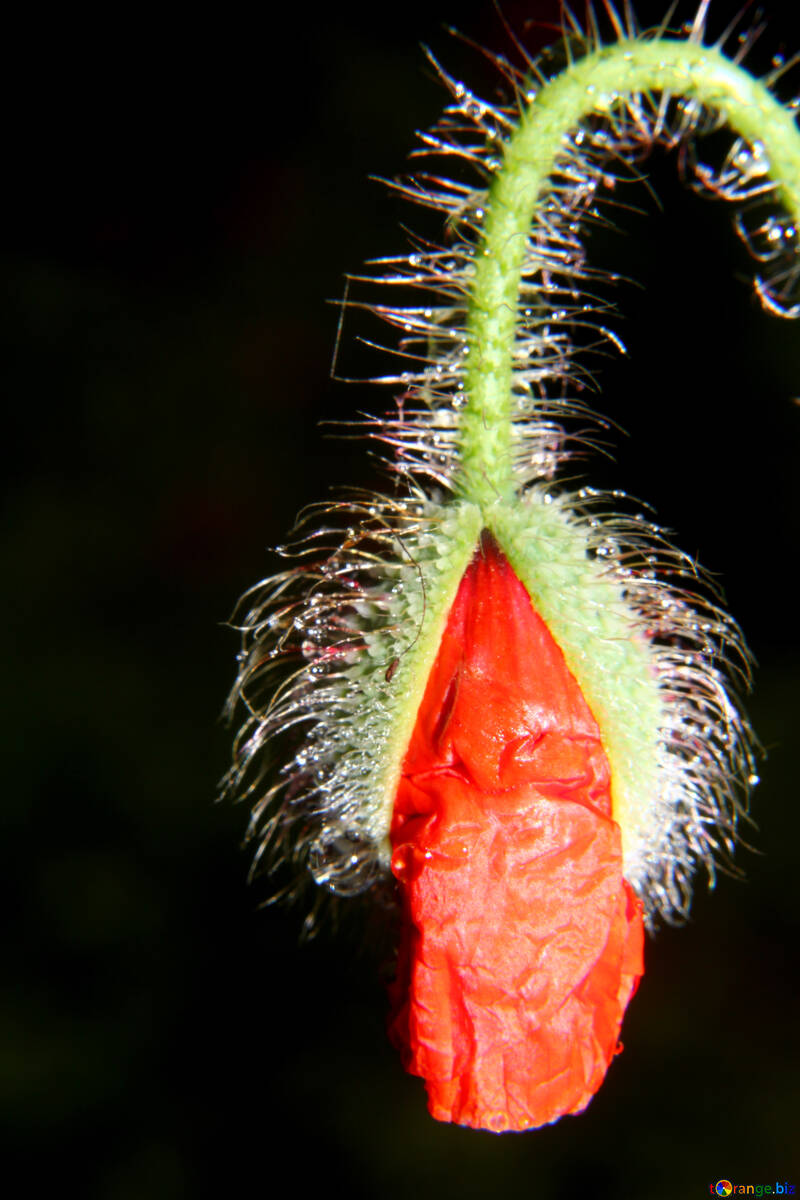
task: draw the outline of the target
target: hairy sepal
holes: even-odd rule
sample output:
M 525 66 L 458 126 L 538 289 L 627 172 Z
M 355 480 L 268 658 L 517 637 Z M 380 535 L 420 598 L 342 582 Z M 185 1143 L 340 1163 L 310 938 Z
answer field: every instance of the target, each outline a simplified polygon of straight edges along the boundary
M 344 532 L 341 543 L 321 557 L 319 529 L 290 553 L 313 556 L 310 562 L 269 579 L 245 597 L 232 623 L 242 631 L 241 669 L 229 701 L 231 708 L 243 703 L 249 713 L 237 740 L 234 765 L 224 784 L 232 795 L 255 799 L 248 836 L 257 843 L 255 866 L 269 871 L 290 852 L 296 868 L 308 867 L 316 881 L 338 895 L 356 895 L 388 868 L 391 812 L 402 762 L 448 610 L 482 529 L 479 509 L 467 504 L 440 506 L 419 493 L 401 504 L 377 497 L 326 510 L 340 522 L 345 514 L 355 521 L 343 531 L 330 527 L 326 536 Z
M 622 832 L 624 873 L 642 899 L 648 924 L 652 926 L 659 914 L 670 920 L 687 914 L 691 898 L 691 881 L 698 863 L 704 864 L 713 880 L 715 862 L 731 863 L 738 817 L 746 810 L 744 798 L 754 767 L 749 726 L 735 700 L 730 676 L 748 677 L 749 656 L 737 626 L 718 606 L 681 586 L 687 577 L 698 584 L 697 567 L 671 547 L 659 530 L 638 515 L 613 514 L 608 498 L 587 488 L 580 494 L 560 495 L 549 488 L 533 488 L 519 505 L 494 507 L 490 527 L 561 650 L 597 721 L 612 772 L 612 813 Z

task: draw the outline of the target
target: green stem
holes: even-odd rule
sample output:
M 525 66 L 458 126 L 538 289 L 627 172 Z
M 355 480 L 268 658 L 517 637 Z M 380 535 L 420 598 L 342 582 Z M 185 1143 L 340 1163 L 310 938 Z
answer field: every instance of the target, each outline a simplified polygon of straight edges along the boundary
M 507 501 L 514 496 L 512 396 L 513 360 L 521 272 L 533 216 L 563 150 L 563 140 L 587 115 L 614 110 L 625 96 L 658 91 L 698 101 L 705 107 L 720 113 L 738 136 L 761 146 L 777 196 L 794 224 L 800 226 L 800 137 L 791 112 L 782 107 L 765 86 L 716 50 L 682 40 L 625 41 L 585 56 L 540 89 L 508 142 L 503 163 L 490 189 L 482 242 L 478 250 L 467 327 L 469 349 L 466 365 L 466 393 L 469 401 L 462 414 L 460 496 L 485 508 L 499 499 Z

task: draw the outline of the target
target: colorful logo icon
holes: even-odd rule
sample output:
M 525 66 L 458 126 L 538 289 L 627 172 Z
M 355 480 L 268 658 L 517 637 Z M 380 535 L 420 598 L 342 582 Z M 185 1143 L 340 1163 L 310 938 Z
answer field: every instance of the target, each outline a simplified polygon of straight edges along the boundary
M 728 1197 L 732 1194 L 733 1186 L 729 1180 L 721 1180 L 716 1183 L 715 1190 L 717 1195 Z

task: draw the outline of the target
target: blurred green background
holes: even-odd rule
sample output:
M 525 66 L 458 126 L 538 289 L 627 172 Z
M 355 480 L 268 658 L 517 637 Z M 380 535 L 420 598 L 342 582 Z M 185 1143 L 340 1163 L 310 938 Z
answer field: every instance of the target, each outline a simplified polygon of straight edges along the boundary
M 222 626 L 240 592 L 275 567 L 267 548 L 283 540 L 298 510 L 338 485 L 374 485 L 378 478 L 362 446 L 324 439 L 316 421 L 389 406 L 392 393 L 332 382 L 330 364 L 344 273 L 406 245 L 400 223 L 433 229 L 366 177 L 402 174 L 414 130 L 433 123 L 445 98 L 417 44 L 425 40 L 448 66 L 491 94 L 495 79 L 481 56 L 444 33 L 453 22 L 483 46 L 513 53 L 489 0 L 416 0 L 390 8 L 346 0 L 322 10 L 298 3 L 259 17 L 232 8 L 208 17 L 71 9 L 54 25 L 34 16 L 6 39 L 0 358 L 5 417 L 3 655 L 6 676 L 2 863 L 5 927 L 0 994 L 0 1116 L 8 1174 L 18 1162 L 32 1187 L 50 1172 L 88 1198 L 166 1200 L 289 1188 L 300 1196 L 344 1187 L 356 1197 L 529 1195 L 545 1198 L 702 1196 L 714 1180 L 798 1183 L 798 689 L 800 677 L 796 571 L 800 522 L 800 331 L 761 313 L 748 281 L 752 269 L 723 212 L 679 187 L 675 162 L 659 154 L 647 165 L 663 213 L 643 186 L 618 185 L 613 197 L 641 210 L 613 214 L 621 230 L 591 236 L 592 260 L 638 280 L 609 290 L 625 315 L 616 322 L 630 357 L 598 364 L 599 407 L 626 429 L 611 460 L 586 465 L 591 479 L 654 503 L 661 522 L 718 577 L 760 663 L 750 710 L 766 751 L 742 883 L 723 878 L 711 896 L 700 886 L 689 926 L 664 932 L 648 947 L 648 972 L 623 1028 L 625 1051 L 587 1113 L 531 1135 L 498 1137 L 437 1125 L 426 1116 L 422 1083 L 405 1077 L 383 1034 L 385 1003 L 378 964 L 354 937 L 298 946 L 300 914 L 261 908 L 265 886 L 246 886 L 245 811 L 213 804 L 231 741 L 218 716 L 233 675 L 236 636 Z M 774 52 L 800 47 L 798 14 L 780 11 L 753 59 L 764 70 Z M 544 36 L 524 23 L 553 18 L 554 3 L 507 1 L 508 20 L 536 46 Z M 365 376 L 381 367 L 356 341 L 357 319 L 346 323 L 341 372 Z M 719 33 L 739 5 L 719 0 L 711 29 Z

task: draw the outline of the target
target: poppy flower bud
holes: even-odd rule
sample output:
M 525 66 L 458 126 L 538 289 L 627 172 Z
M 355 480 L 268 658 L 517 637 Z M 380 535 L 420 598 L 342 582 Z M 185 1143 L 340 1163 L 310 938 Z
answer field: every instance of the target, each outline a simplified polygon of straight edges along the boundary
M 506 104 L 485 101 L 438 68 L 452 101 L 417 153 L 465 163 L 477 176 L 474 188 L 437 171 L 394 185 L 407 198 L 445 214 L 443 245 L 418 240 L 407 254 L 377 260 L 391 302 L 371 305 L 374 314 L 400 333 L 401 372 L 381 379 L 398 390 L 394 415 L 365 421 L 365 433 L 383 443 L 396 485 L 390 496 L 361 494 L 305 511 L 289 567 L 248 592 L 234 620 L 244 639 L 230 707 L 245 710 L 225 790 L 251 803 L 256 868 L 289 872 L 282 894 L 295 895 L 304 877 L 340 898 L 389 887 L 403 918 L 389 1029 L 410 1071 L 424 1078 L 434 1117 L 494 1131 L 531 1129 L 586 1108 L 616 1054 L 623 1015 L 643 973 L 643 930 L 688 913 L 695 870 L 729 863 L 754 772 L 753 739 L 736 694 L 751 664 L 741 634 L 698 567 L 622 497 L 559 482 L 571 454 L 570 421 L 579 418 L 582 451 L 591 415 L 579 395 L 585 381 L 569 338 L 577 326 L 619 344 L 599 318 L 579 229 L 612 185 L 619 164 L 634 171 L 652 145 L 678 146 L 700 189 L 748 206 L 738 224 L 752 220 L 752 200 L 767 193 L 787 210 L 749 231 L 748 240 L 764 272 L 755 289 L 769 311 L 797 316 L 800 141 L 793 114 L 717 46 L 704 45 L 705 1 L 685 39 L 641 34 L 606 4 L 618 43 L 567 28 L 564 72 L 549 79 L 547 63 L 496 61 L 512 96 Z M 732 128 L 732 145 L 718 173 L 700 160 L 694 142 L 711 111 Z

